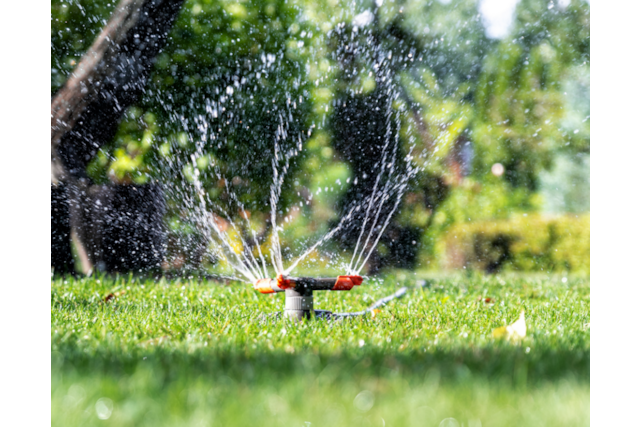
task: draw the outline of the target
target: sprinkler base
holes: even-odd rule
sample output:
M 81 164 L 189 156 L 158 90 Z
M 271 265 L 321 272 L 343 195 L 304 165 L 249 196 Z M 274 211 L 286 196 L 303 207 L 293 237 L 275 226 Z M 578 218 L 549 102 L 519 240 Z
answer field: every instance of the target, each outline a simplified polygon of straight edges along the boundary
M 285 310 L 284 312 L 287 317 L 295 319 L 310 318 L 312 310 L 315 313 L 313 301 L 314 300 L 312 291 L 308 289 L 302 289 L 298 290 L 291 288 L 285 290 Z

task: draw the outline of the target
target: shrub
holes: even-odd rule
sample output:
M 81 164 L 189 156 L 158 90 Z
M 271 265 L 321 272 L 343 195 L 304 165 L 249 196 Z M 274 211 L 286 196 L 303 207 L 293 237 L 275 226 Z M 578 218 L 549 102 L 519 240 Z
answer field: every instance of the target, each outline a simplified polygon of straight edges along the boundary
M 515 271 L 552 271 L 589 272 L 590 264 L 590 214 L 582 215 L 547 216 L 536 214 L 520 214 L 507 220 L 487 221 L 453 225 L 441 238 L 438 243 L 439 264 L 446 268 L 462 268 L 481 269 L 488 272 L 494 272 L 500 269 Z

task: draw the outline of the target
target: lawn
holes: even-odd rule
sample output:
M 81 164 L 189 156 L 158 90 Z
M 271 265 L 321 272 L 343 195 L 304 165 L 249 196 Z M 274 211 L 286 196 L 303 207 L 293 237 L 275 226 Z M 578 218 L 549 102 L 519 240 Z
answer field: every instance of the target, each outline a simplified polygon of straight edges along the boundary
M 261 295 L 242 283 L 224 284 L 193 280 L 153 280 L 129 277 L 68 279 L 56 279 L 51 281 L 52 426 L 67 426 L 317 426 L 589 426 L 590 302 L 590 279 L 568 276 L 466 275 L 431 278 L 397 273 L 375 281 L 368 280 L 350 292 L 316 292 L 316 308 L 357 312 L 401 286 L 410 287 L 406 296 L 367 316 L 336 321 L 314 320 L 297 323 L 270 314 L 282 309 L 284 295 Z M 518 342 L 492 337 L 492 329 L 514 322 L 525 309 L 528 335 Z

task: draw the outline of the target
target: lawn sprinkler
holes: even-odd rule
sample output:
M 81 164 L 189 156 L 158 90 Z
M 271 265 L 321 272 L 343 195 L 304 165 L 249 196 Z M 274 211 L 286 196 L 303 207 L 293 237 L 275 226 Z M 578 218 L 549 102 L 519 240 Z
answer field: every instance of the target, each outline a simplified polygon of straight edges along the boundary
M 330 318 L 334 315 L 328 310 L 314 310 L 313 297 L 313 291 L 319 291 L 323 290 L 334 291 L 349 291 L 355 286 L 359 286 L 364 279 L 359 275 L 341 276 L 334 278 L 287 277 L 280 274 L 276 279 L 265 278 L 257 280 L 254 285 L 254 289 L 264 294 L 280 292 L 285 292 L 285 315 L 294 319 L 310 318 L 312 311 L 316 317 Z

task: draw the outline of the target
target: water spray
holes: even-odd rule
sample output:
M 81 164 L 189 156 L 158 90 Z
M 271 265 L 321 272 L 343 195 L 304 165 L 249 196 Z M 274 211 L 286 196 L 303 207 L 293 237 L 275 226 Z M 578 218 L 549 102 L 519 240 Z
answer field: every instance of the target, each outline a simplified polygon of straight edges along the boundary
M 266 278 L 257 280 L 254 284 L 254 289 L 264 294 L 268 294 L 280 292 L 285 292 L 285 315 L 291 318 L 296 319 L 310 318 L 312 313 L 318 317 L 332 317 L 332 312 L 325 310 L 314 310 L 313 291 L 349 291 L 355 286 L 359 286 L 363 280 L 362 276 L 354 275 L 346 275 L 330 278 L 291 277 L 280 274 L 276 279 Z

